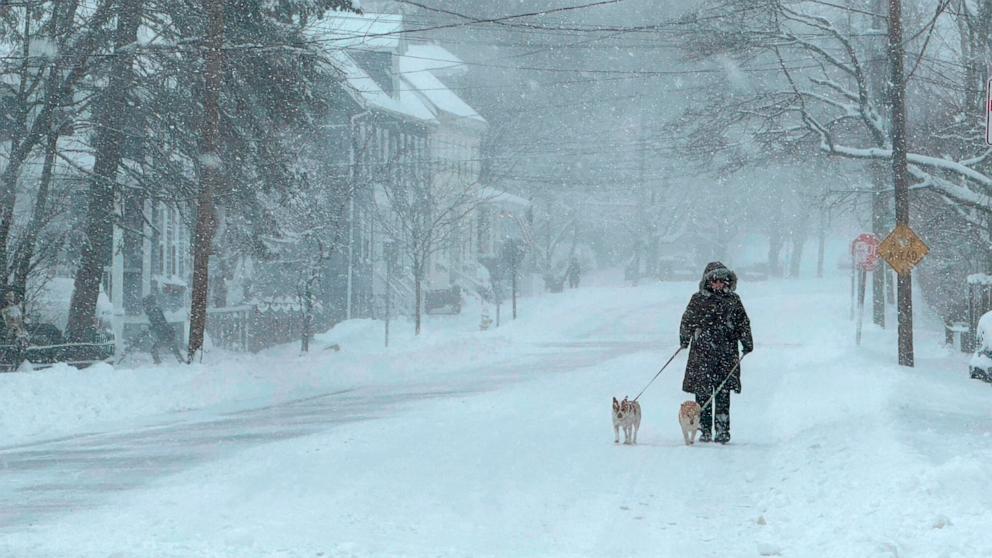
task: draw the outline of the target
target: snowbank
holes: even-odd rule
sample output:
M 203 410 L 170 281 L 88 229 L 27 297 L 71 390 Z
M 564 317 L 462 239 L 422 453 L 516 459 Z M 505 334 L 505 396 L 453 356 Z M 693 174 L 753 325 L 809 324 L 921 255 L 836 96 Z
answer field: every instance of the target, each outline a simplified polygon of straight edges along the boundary
M 558 340 L 586 333 L 598 326 L 574 310 L 578 294 L 596 292 L 589 290 L 518 300 L 519 321 L 512 321 L 510 303 L 502 305 L 502 327 L 480 332 L 481 303 L 470 299 L 460 315 L 426 315 L 421 336 L 413 336 L 413 323 L 404 317 L 391 321 L 389 350 L 384 348 L 384 321 L 353 319 L 315 336 L 309 353 L 300 355 L 298 343 L 290 343 L 252 355 L 215 350 L 207 354 L 203 363 L 190 366 L 174 364 L 127 366 L 98 365 L 80 370 L 64 365 L 32 372 L 0 375 L 0 440 L 7 445 L 113 427 L 117 423 L 142 419 L 155 420 L 160 415 L 195 410 L 268 405 L 327 391 L 421 380 L 437 379 L 473 366 L 504 362 L 515 357 L 514 344 L 521 341 Z M 603 296 L 597 304 L 609 308 L 613 295 Z M 489 308 L 490 316 L 495 318 L 495 308 Z

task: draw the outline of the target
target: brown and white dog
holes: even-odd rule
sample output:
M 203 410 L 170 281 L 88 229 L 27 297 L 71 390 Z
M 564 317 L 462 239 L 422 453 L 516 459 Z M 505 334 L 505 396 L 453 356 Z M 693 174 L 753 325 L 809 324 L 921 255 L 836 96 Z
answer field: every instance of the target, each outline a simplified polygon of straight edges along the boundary
M 623 401 L 619 401 L 614 397 L 612 402 L 613 412 L 613 425 L 615 433 L 615 443 L 619 443 L 619 431 L 622 426 L 624 434 L 624 444 L 637 444 L 637 434 L 641 420 L 641 409 L 638 401 L 630 401 L 625 397 Z
M 681 404 L 678 419 L 686 445 L 694 445 L 695 438 L 700 426 L 700 419 L 701 409 L 699 404 L 695 401 L 686 401 Z

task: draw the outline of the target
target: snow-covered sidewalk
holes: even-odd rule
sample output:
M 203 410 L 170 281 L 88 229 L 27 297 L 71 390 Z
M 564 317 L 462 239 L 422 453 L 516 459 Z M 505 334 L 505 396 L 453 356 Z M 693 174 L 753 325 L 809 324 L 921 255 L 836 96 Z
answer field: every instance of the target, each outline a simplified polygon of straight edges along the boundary
M 109 393 L 103 424 L 81 419 L 75 428 L 107 433 L 40 444 L 27 427 L 18 429 L 28 446 L 0 450 L 0 462 L 17 464 L 0 481 L 0 502 L 32 501 L 32 490 L 64 495 L 67 510 L 0 511 L 0 554 L 7 556 L 645 556 L 992 556 L 984 528 L 992 519 L 992 492 L 984 481 L 992 440 L 989 386 L 967 379 L 966 356 L 938 346 L 940 338 L 919 327 L 915 370 L 894 365 L 895 331 L 867 327 L 862 348 L 855 348 L 843 279 L 756 283 L 740 287 L 752 320 L 757 351 L 744 362 L 743 393 L 732 400 L 732 445 L 683 447 L 676 417 L 684 355 L 642 397 L 644 416 L 638 447 L 613 445 L 609 397 L 636 394 L 676 347 L 678 320 L 695 284 L 677 283 L 625 288 L 593 288 L 527 301 L 520 320 L 497 331 L 473 332 L 469 317 L 441 326 L 422 340 L 403 340 L 385 354 L 355 328 L 321 338 L 320 343 L 341 342 L 343 351 L 296 357 L 291 350 L 202 367 L 78 373 L 63 371 L 10 376 L 38 416 L 61 405 L 73 401 L 72 384 L 96 402 L 100 388 Z M 101 472 L 85 465 L 103 459 L 129 469 L 119 484 L 93 489 Z M 161 403 L 189 399 L 185 413 Z M 153 399 L 149 414 L 137 409 L 146 395 Z M 52 474 L 64 475 L 62 488 L 50 486 Z M 72 433 L 52 426 L 41 433 Z

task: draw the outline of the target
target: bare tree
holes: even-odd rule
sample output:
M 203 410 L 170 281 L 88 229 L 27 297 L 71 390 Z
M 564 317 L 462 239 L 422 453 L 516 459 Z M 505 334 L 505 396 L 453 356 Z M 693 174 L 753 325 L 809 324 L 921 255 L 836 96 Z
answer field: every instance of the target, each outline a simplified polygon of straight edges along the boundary
M 417 150 L 404 150 L 386 164 L 395 178 L 378 186 L 374 198 L 376 221 L 387 237 L 394 241 L 402 254 L 409 260 L 414 282 L 415 304 L 415 335 L 421 334 L 424 284 L 431 258 L 445 247 L 446 243 L 462 225 L 464 218 L 482 203 L 492 198 L 492 194 L 486 194 L 477 181 L 466 181 L 455 173 L 439 172 L 431 173 L 431 166 L 422 158 L 425 152 Z
M 44 145 L 47 153 L 65 118 L 81 110 L 85 104 L 76 102 L 74 95 L 80 83 L 105 62 L 103 58 L 93 59 L 93 54 L 104 46 L 106 26 L 115 15 L 114 0 L 102 0 L 87 17 L 77 17 L 78 0 L 60 0 L 49 3 L 26 2 L 9 10 L 0 22 L 0 40 L 13 48 L 18 55 L 0 59 L 0 74 L 16 76 L 13 80 L 0 80 L 0 94 L 9 110 L 5 110 L 0 124 L 8 133 L 10 147 L 6 159 L 0 171 L 0 285 L 6 285 L 15 266 L 23 274 L 24 265 L 30 267 L 30 256 L 25 264 L 23 257 L 33 250 L 33 243 L 37 237 L 36 220 L 28 228 L 28 236 L 20 242 L 21 260 L 11 265 L 11 236 L 16 216 L 14 210 L 17 199 L 17 185 L 26 163 L 38 147 Z M 36 201 L 36 214 L 44 212 L 44 198 Z
M 546 289 L 550 291 L 559 290 L 564 279 L 563 264 L 571 254 L 564 254 L 562 250 L 567 241 L 576 237 L 578 214 L 577 208 L 549 199 L 545 208 L 536 208 L 532 206 L 526 218 L 512 213 L 512 217 L 517 225 L 523 241 L 526 245 L 537 270 L 542 276 Z
M 324 266 L 327 260 L 327 255 L 323 241 L 319 238 L 311 235 L 309 244 L 313 244 L 315 248 L 308 256 L 308 265 L 301 271 L 297 286 L 297 295 L 301 305 L 301 317 L 302 321 L 301 336 L 301 352 L 308 352 L 311 337 L 313 336 L 314 318 L 315 307 L 317 302 L 317 293 Z
M 858 42 L 857 37 L 880 32 L 872 28 L 872 13 L 861 16 L 868 19 L 853 33 L 839 22 L 848 21 L 849 10 L 839 4 L 818 3 L 798 4 L 776 0 L 727 1 L 706 2 L 707 18 L 697 17 L 688 45 L 694 60 L 719 61 L 732 67 L 736 76 L 762 76 L 737 85 L 732 102 L 724 99 L 691 112 L 681 121 L 694 131 L 687 135 L 683 147 L 701 157 L 722 159 L 730 165 L 741 157 L 755 159 L 755 146 L 761 149 L 758 157 L 798 157 L 812 149 L 829 156 L 872 162 L 892 161 L 893 153 L 880 96 L 872 90 L 877 87 L 870 64 L 877 52 Z M 964 215 L 987 212 L 988 196 L 992 194 L 992 177 L 987 170 L 992 151 L 976 141 L 962 142 L 956 154 L 946 148 L 946 141 L 915 141 L 906 156 L 915 188 L 930 188 Z M 948 79 L 926 50 L 935 36 L 949 31 L 936 23 L 948 14 L 949 0 L 942 0 L 928 13 L 918 10 L 909 14 L 914 30 L 905 40 L 915 47 L 907 79 L 920 79 L 919 88 L 928 95 L 927 108 L 932 114 L 950 105 L 950 98 L 962 99 L 961 90 L 974 98 L 974 76 L 963 79 L 964 85 Z M 957 27 L 971 31 L 987 23 L 986 2 L 977 10 L 964 11 L 974 17 Z M 967 53 L 950 55 L 975 58 L 974 48 L 983 49 L 982 40 L 966 39 Z M 960 129 L 961 113 L 955 113 L 942 123 L 945 131 Z M 968 115 L 967 136 L 977 137 L 977 120 Z M 714 7 L 734 16 L 712 16 Z M 940 56 L 948 56 L 946 48 Z

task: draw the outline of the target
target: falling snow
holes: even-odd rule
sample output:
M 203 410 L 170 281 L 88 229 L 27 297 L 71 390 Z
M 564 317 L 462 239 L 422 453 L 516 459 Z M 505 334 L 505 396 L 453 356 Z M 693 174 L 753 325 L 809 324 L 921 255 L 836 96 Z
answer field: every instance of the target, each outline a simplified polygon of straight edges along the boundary
M 0 2 L 0 371 L 0 462 L 0 556 L 566 556 L 659 555 L 720 556 L 990 556 L 987 462 L 992 436 L 992 202 L 988 118 L 988 11 L 978 2 L 852 2 L 681 1 L 273 0 L 158 2 Z M 716 443 L 683 445 L 674 410 L 733 378 L 738 363 L 742 391 L 714 399 Z M 639 445 L 613 445 L 605 402 L 645 388 Z M 851 250 L 855 237 L 881 242 L 898 226 L 910 228 L 928 248 L 925 258 L 899 277 L 900 249 Z M 685 312 L 690 300 L 708 309 L 700 320 Z M 686 370 L 707 372 L 683 383 Z

